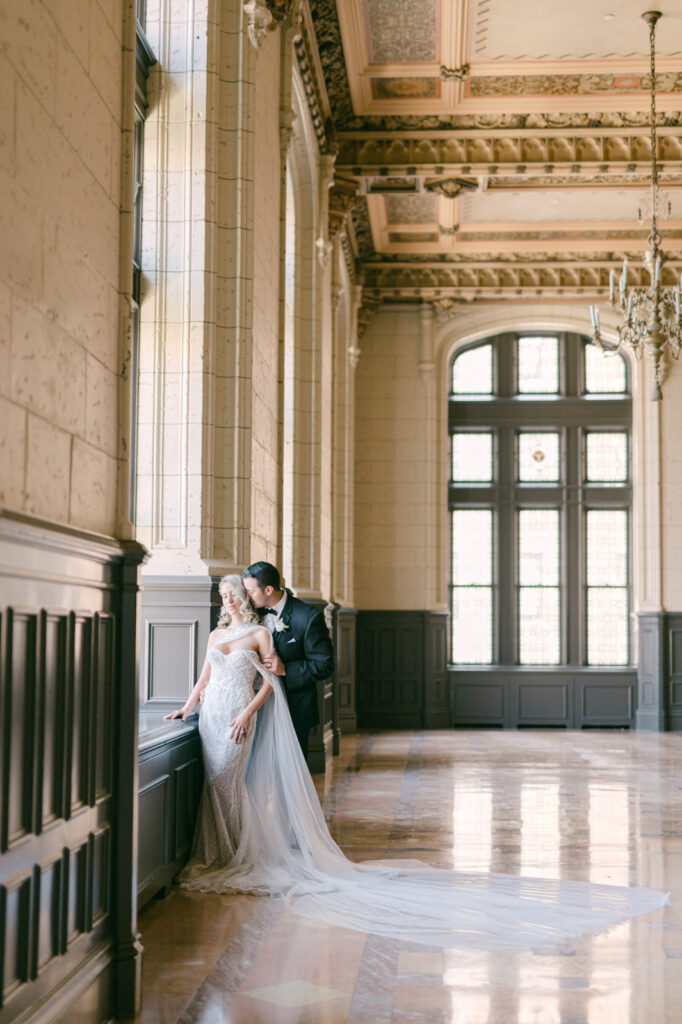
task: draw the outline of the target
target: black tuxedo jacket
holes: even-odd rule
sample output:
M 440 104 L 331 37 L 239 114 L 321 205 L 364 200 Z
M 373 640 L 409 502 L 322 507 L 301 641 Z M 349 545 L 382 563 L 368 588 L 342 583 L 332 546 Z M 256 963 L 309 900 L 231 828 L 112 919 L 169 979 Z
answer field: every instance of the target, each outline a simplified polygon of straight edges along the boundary
M 322 614 L 317 609 L 288 593 L 287 599 L 278 622 L 280 629 L 273 632 L 274 647 L 285 666 L 286 672 L 282 679 L 293 723 L 299 738 L 319 722 L 319 713 L 316 682 L 328 677 L 333 673 L 334 661 L 332 643 Z

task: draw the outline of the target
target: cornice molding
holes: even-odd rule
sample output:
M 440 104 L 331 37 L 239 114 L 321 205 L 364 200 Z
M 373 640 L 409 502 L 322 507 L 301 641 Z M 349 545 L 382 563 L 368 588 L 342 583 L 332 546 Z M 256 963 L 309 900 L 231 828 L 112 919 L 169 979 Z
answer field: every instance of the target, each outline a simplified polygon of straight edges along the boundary
M 325 81 L 320 62 L 319 49 L 314 22 L 310 8 L 310 3 L 303 3 L 300 34 L 294 41 L 294 49 L 310 115 L 321 153 L 336 152 L 335 135 Z
M 357 175 L 462 176 L 512 174 L 520 179 L 534 175 L 623 174 L 646 174 L 649 168 L 650 146 L 648 135 L 628 133 L 610 134 L 589 131 L 584 133 L 532 133 L 522 136 L 494 132 L 401 133 L 377 133 L 359 136 L 339 135 L 338 169 Z M 659 137 L 658 157 L 663 170 L 678 171 L 682 155 L 682 128 L 675 128 Z

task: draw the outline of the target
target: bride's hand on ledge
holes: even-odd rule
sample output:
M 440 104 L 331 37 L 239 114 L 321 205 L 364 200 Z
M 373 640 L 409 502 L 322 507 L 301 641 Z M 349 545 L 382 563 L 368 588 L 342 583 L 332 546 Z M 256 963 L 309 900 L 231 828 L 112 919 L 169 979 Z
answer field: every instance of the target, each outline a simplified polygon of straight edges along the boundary
M 184 723 L 191 712 L 191 709 L 181 708 L 174 711 L 164 716 L 164 720 L 171 720 L 181 718 Z

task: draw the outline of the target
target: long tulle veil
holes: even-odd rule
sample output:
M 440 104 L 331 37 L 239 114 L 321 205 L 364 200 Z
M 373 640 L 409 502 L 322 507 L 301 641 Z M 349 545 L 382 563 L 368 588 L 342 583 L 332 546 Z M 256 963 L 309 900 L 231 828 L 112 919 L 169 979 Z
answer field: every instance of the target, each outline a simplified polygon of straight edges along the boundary
M 668 895 L 644 889 L 494 874 L 463 873 L 427 867 L 393 867 L 354 863 L 347 859 L 331 837 L 313 783 L 294 732 L 281 682 L 263 666 L 256 653 L 248 652 L 255 668 L 273 687 L 273 694 L 261 708 L 246 774 L 242 834 L 232 863 L 197 878 L 190 887 L 211 892 L 241 891 L 287 897 L 297 913 L 361 931 L 431 945 L 501 949 L 558 946 L 587 933 L 596 933 L 627 918 L 664 906 Z

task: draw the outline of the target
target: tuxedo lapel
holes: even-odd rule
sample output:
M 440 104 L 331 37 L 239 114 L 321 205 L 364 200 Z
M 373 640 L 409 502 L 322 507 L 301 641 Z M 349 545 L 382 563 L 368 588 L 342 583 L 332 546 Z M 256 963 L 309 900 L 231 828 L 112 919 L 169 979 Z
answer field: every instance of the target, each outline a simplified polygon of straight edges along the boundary
M 287 598 L 285 604 L 279 617 L 276 621 L 275 629 L 273 635 L 275 647 L 278 652 L 282 644 L 285 643 L 287 638 L 291 636 L 290 619 L 293 608 L 293 602 L 292 595 L 287 592 Z M 280 621 L 287 629 L 276 630 L 277 625 Z

